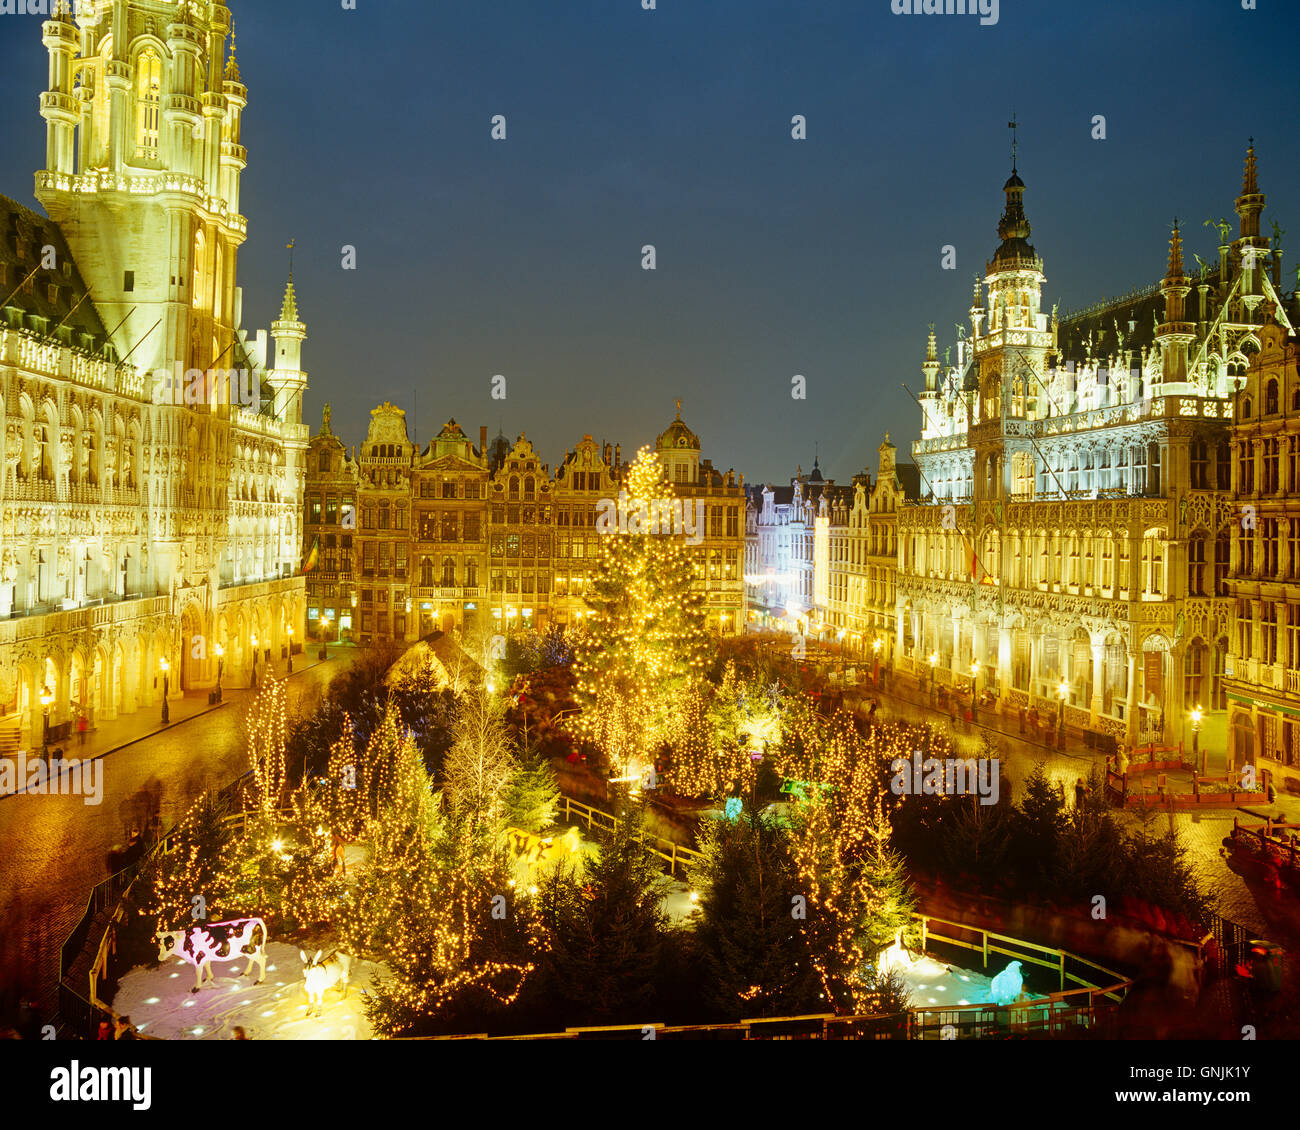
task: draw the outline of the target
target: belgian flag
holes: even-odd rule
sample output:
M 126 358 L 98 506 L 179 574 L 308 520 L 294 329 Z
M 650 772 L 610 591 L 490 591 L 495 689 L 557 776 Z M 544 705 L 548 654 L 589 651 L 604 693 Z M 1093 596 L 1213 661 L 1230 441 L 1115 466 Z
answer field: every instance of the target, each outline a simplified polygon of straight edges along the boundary
M 313 570 L 318 565 L 320 541 L 318 535 L 314 540 L 312 548 L 304 560 L 300 571 L 305 574 Z

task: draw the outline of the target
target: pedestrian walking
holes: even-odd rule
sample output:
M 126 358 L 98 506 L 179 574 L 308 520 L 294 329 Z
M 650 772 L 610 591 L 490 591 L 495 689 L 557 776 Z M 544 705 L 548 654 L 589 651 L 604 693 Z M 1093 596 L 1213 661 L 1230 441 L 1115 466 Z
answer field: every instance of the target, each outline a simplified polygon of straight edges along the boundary
M 84 709 L 78 714 L 77 728 L 80 746 L 84 747 L 86 743 L 88 728 L 88 719 Z
M 1075 809 L 1082 809 L 1087 792 L 1087 786 L 1081 777 L 1076 780 L 1075 791 Z

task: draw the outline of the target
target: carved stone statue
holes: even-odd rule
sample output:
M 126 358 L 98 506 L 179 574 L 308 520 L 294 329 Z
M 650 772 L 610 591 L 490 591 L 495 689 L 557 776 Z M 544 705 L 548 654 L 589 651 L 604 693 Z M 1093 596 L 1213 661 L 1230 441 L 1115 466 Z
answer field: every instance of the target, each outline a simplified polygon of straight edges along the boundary
M 16 554 L 12 548 L 6 548 L 0 558 L 0 582 L 11 586 L 16 582 L 18 569 Z

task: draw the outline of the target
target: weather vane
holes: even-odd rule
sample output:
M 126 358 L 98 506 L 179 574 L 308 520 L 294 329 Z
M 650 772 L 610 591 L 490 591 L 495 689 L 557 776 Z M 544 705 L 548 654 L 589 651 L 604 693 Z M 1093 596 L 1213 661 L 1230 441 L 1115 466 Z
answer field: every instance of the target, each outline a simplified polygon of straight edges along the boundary
M 1017 136 L 1018 124 L 1015 112 L 1011 120 L 1008 124 L 1008 128 L 1012 131 L 1012 145 L 1013 173 L 1017 168 L 1017 156 L 1018 134 Z

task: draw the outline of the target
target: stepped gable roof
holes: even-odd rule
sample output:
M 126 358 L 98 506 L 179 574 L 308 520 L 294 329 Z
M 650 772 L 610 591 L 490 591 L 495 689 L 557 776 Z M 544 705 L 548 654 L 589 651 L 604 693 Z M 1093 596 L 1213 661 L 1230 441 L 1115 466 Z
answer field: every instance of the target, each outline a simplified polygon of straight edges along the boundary
M 115 362 L 117 357 L 108 340 L 107 330 L 81 276 L 58 224 L 5 196 L 0 196 L 0 301 L 7 301 L 8 310 L 21 310 L 23 327 L 41 333 L 53 333 L 59 342 Z M 55 266 L 48 270 L 42 264 L 47 246 L 55 250 Z M 3 315 L 6 325 L 11 315 Z

